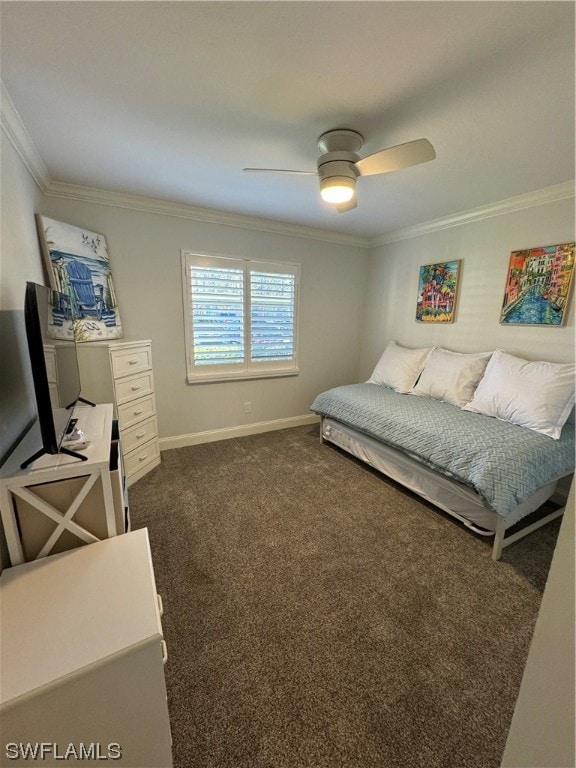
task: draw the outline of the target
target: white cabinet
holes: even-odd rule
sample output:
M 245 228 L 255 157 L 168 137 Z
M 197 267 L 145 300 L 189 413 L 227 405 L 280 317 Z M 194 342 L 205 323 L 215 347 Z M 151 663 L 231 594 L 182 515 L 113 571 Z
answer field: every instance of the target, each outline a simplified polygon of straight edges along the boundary
M 82 396 L 95 403 L 110 402 L 114 404 L 115 416 L 118 420 L 123 449 L 126 476 L 128 486 L 160 463 L 160 455 L 152 362 L 151 342 L 146 340 L 130 341 L 112 340 L 83 343 L 77 347 L 82 386 Z
M 163 665 L 167 657 L 147 530 L 141 529 L 84 547 L 4 570 L 0 577 L 0 615 L 2 626 L 2 643 L 0 653 L 0 714 L 2 738 L 0 765 L 14 765 L 15 757 L 6 759 L 7 745 L 47 745 L 41 763 L 45 767 L 73 763 L 93 765 L 113 753 L 122 757 L 114 762 L 126 768 L 168 768 L 172 766 L 170 730 Z M 99 756 L 95 762 L 73 759 L 82 750 Z M 67 749 L 72 759 L 62 759 Z
M 24 470 L 20 465 L 42 445 L 37 422 L 0 469 L 0 511 L 12 566 L 126 532 L 129 522 L 127 496 L 125 491 L 120 443 L 112 440 L 113 406 L 109 403 L 95 406 L 76 406 L 73 415 L 79 419 L 77 424 L 91 444 L 82 452 L 86 460 L 60 453 L 52 455 L 44 454 Z

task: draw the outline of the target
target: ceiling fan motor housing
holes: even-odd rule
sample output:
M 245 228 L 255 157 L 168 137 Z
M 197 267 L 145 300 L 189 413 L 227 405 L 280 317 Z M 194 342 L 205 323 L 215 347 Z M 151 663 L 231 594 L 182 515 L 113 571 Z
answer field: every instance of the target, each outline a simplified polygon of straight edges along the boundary
M 355 153 L 361 148 L 364 142 L 363 137 L 355 131 L 344 129 L 337 129 L 323 133 L 318 140 L 318 148 L 323 153 L 318 160 L 317 167 L 321 182 L 330 179 L 332 183 L 337 183 L 340 179 L 345 184 L 354 184 L 359 174 L 354 164 L 360 159 Z
M 356 161 L 360 158 L 351 152 L 329 152 L 319 158 L 317 166 L 320 180 L 335 179 L 338 177 L 355 181 L 359 174 L 355 166 Z

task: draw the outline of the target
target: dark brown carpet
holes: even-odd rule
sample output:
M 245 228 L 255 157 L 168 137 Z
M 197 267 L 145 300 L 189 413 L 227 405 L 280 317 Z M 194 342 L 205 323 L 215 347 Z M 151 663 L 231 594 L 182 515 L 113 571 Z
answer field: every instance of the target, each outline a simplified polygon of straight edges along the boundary
M 506 550 L 500 563 L 492 562 L 490 541 L 476 536 L 445 515 L 338 450 L 319 444 L 317 427 L 303 427 L 164 452 L 162 464 L 129 489 L 133 527 L 149 527 L 157 584 L 165 605 L 163 623 L 170 654 L 166 669 L 176 768 L 496 768 L 500 762 L 559 526 L 554 522 Z

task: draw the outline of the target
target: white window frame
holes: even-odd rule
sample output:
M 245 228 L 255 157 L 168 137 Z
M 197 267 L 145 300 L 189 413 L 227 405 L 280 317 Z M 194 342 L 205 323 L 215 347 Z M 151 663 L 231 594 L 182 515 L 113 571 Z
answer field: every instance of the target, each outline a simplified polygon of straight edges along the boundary
M 281 377 L 298 375 L 299 303 L 300 265 L 294 263 L 274 262 L 204 253 L 202 254 L 182 249 L 182 276 L 187 382 L 191 384 L 248 379 Z M 196 365 L 194 359 L 194 344 L 192 320 L 194 311 L 191 291 L 190 270 L 192 266 L 223 268 L 227 269 L 236 268 L 243 270 L 244 290 L 243 303 L 245 360 L 241 363 Z M 250 315 L 251 303 L 249 278 L 251 270 L 294 275 L 293 357 L 288 361 L 276 361 L 254 362 L 250 360 Z

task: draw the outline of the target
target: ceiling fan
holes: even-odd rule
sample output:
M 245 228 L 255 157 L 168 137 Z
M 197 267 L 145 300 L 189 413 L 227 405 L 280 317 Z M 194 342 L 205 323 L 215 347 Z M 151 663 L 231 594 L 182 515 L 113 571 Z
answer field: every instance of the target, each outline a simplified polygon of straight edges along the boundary
M 346 212 L 356 207 L 356 199 L 355 190 L 357 177 L 380 174 L 399 169 L 405 168 L 432 160 L 437 156 L 431 143 L 426 139 L 415 140 L 388 148 L 362 158 L 355 153 L 364 145 L 364 139 L 360 133 L 346 129 L 338 129 L 325 132 L 318 138 L 318 147 L 321 153 L 317 163 L 317 172 L 280 169 L 254 168 L 244 168 L 243 171 L 260 172 L 287 173 L 318 176 L 320 181 L 320 194 L 326 202 L 334 204 L 338 212 Z

